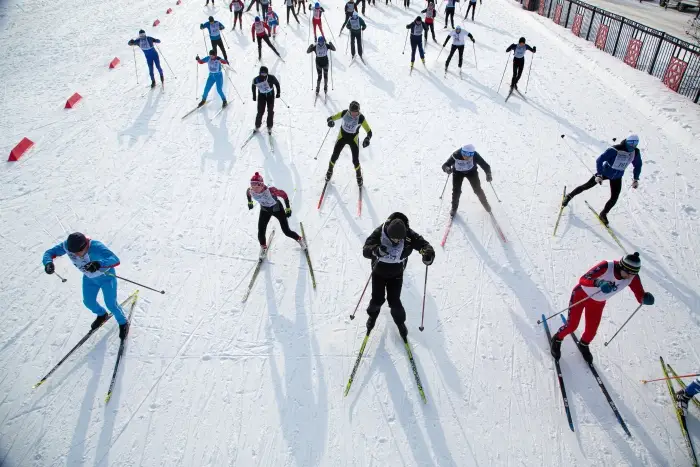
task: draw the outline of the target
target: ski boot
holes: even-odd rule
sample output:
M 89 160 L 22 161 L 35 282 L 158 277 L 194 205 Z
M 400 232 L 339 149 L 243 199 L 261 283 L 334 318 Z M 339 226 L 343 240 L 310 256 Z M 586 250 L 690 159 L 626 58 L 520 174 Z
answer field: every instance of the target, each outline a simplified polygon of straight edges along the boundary
M 315 91 L 317 97 L 320 91 L 320 81 L 317 85 L 316 89 Z
M 362 187 L 363 185 L 363 180 L 361 168 L 359 165 L 356 168 L 355 166 L 356 174 L 356 178 L 358 186 L 358 187 Z
M 297 240 L 297 241 L 302 249 L 303 250 L 307 250 L 307 245 L 303 237 L 300 236 Z
M 327 84 L 324 84 L 324 94 L 327 94 Z
M 164 75 L 162 74 L 160 74 L 160 80 L 162 85 L 164 85 Z
M 678 409 L 681 410 L 684 416 L 687 415 L 688 407 L 688 402 L 691 398 L 687 395 L 685 389 L 676 392 L 675 397 Z
M 414 66 L 414 62 L 411 62 L 410 65 L 410 69 L 412 70 Z
M 378 316 L 378 312 L 377 314 L 370 314 L 367 321 L 366 325 L 367 329 L 367 334 L 369 334 L 374 327 Z
M 203 106 L 206 102 L 205 98 L 204 100 L 203 98 L 198 105 L 197 108 L 198 106 L 198 108 Z
M 152 79 L 151 86 L 149 87 L 154 88 L 156 87 L 156 84 L 155 79 Z
M 260 261 L 261 260 L 265 258 L 268 250 L 268 246 L 266 245 L 261 245 L 259 256 Z
M 129 330 L 130 324 L 127 320 L 127 323 L 119 325 L 119 337 L 122 341 L 123 340 L 127 337 Z
M 579 349 L 581 352 L 584 359 L 587 363 L 592 364 L 593 360 L 593 358 L 589 348 L 589 343 L 586 342 L 582 340 L 580 340 L 578 344 Z
M 555 360 L 559 360 L 561 356 L 561 346 L 562 340 L 557 337 L 556 333 L 552 338 L 550 342 L 550 350 L 551 354 Z
M 253 131 L 254 133 L 258 133 L 260 129 L 260 126 L 256 126 L 254 130 Z
M 222 108 L 223 108 L 227 107 L 228 103 L 226 99 L 224 99 L 222 104 Z
M 561 204 L 561 207 L 566 207 L 573 197 L 569 194 L 568 194 L 566 195 L 565 195 Z
M 94 330 L 98 328 L 108 319 L 110 315 L 107 313 L 102 314 L 104 315 L 98 315 L 91 325 L 91 330 Z
M 423 64 L 424 66 L 425 64 L 425 58 L 421 58 L 421 60 Z
M 272 127 L 267 127 L 268 135 L 271 136 L 272 136 Z
M 456 216 L 457 209 L 456 207 L 452 207 L 450 210 L 449 214 L 451 218 L 454 218 L 455 214 Z
M 334 164 L 332 161 L 330 164 L 329 162 L 329 167 L 326 174 L 325 179 L 326 182 L 329 182 L 333 174 L 333 168 Z
M 604 212 L 601 212 L 599 215 L 600 220 L 601 220 L 606 227 L 610 226 L 609 225 L 609 222 L 607 216 L 608 215 Z
M 406 326 L 405 323 L 397 323 L 397 326 L 401 337 L 404 342 L 407 342 L 407 337 L 408 331 Z

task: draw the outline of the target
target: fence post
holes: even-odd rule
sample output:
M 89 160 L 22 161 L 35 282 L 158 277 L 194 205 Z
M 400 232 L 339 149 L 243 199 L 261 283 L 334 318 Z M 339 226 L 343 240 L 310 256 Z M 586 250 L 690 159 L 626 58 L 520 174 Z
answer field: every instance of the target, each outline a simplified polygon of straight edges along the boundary
M 566 17 L 565 21 L 564 28 L 567 28 L 568 22 L 570 15 L 571 10 L 574 5 L 573 3 L 569 2 L 569 8 L 568 8 Z
M 619 28 L 617 37 L 615 42 L 613 51 L 612 55 L 615 56 L 619 40 L 623 27 L 625 23 L 624 22 L 625 18 L 623 17 L 621 22 L 620 23 L 620 28 Z
M 700 89 L 699 89 L 694 100 L 694 103 L 698 104 L 700 100 Z
M 551 18 L 551 12 L 552 6 L 555 2 L 555 0 L 550 0 L 549 7 L 547 14 L 547 18 Z
M 590 32 L 592 28 L 592 24 L 593 24 L 596 12 L 595 8 L 593 11 L 593 12 L 589 25 L 589 27 L 586 35 L 586 39 L 587 41 L 589 40 Z
M 665 31 L 664 33 L 663 31 L 661 36 L 652 60 L 649 72 L 650 75 L 653 75 L 653 72 L 658 55 L 665 36 Z

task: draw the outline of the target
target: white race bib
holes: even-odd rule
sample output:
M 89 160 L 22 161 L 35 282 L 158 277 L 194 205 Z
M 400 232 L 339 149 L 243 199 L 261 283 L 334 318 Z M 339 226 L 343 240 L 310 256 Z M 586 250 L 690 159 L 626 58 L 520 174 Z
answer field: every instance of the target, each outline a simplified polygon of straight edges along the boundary
M 470 170 L 474 167 L 474 157 L 470 157 L 466 159 L 460 159 L 454 158 L 455 162 L 455 170 L 459 171 L 460 172 L 466 172 Z
M 384 256 L 378 258 L 378 261 L 386 263 L 400 263 L 404 261 L 401 258 L 402 253 L 404 248 L 404 238 L 398 244 L 394 245 L 391 241 L 386 234 L 384 230 L 384 225 L 382 225 L 381 234 L 381 245 L 386 248 L 387 254 Z
M 357 130 L 360 125 L 359 122 L 359 117 L 353 117 L 349 111 L 343 116 L 342 128 L 345 132 L 354 134 Z
M 259 194 L 250 189 L 251 197 L 256 201 L 262 206 L 267 207 L 265 208 L 270 208 L 276 205 L 277 201 L 271 193 L 269 187 Z
M 268 93 L 272 91 L 272 89 L 267 80 L 266 80 L 256 83 L 256 86 L 260 93 Z
M 210 30 L 210 36 L 217 36 L 219 35 L 220 27 L 220 23 L 216 22 L 215 21 L 212 25 L 211 22 L 209 26 Z
M 152 49 L 152 48 L 147 38 L 141 38 L 143 39 L 139 39 L 139 46 L 143 51 L 148 50 Z
M 634 158 L 634 152 L 628 152 L 617 150 L 617 155 L 612 165 L 612 169 L 620 171 L 624 171 L 629 164 L 631 163 Z
M 208 69 L 210 73 L 219 73 L 221 70 L 221 62 L 218 60 L 212 60 L 210 59 L 208 63 Z

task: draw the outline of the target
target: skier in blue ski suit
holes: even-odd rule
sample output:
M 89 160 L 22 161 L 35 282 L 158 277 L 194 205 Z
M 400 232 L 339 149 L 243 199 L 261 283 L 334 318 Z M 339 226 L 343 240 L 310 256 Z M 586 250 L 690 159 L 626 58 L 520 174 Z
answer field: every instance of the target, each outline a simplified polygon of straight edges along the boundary
M 227 107 L 227 100 L 223 90 L 223 73 L 221 64 L 229 64 L 226 60 L 217 56 L 215 50 L 210 50 L 209 56 L 205 57 L 202 60 L 197 54 L 196 59 L 199 64 L 208 64 L 209 74 L 203 93 L 202 99 L 198 106 L 199 107 L 203 106 L 206 102 L 209 93 L 214 84 L 216 84 L 217 91 L 223 102 L 222 106 Z
M 208 22 L 200 24 L 200 29 L 207 29 L 210 35 L 210 39 L 212 47 L 216 54 L 217 48 L 220 48 L 224 56 L 224 60 L 228 60 L 226 50 L 225 50 L 220 31 L 225 29 L 224 25 L 219 22 L 220 21 L 215 21 L 213 16 L 209 16 Z
M 684 389 L 680 390 L 676 393 L 676 399 L 678 403 L 679 409 L 680 407 L 684 414 L 687 414 L 688 401 L 698 394 L 700 393 L 700 378 L 696 378 L 693 382 Z
M 155 82 L 153 66 L 155 65 L 159 72 L 161 83 L 164 83 L 164 78 L 163 71 L 160 64 L 159 57 L 154 45 L 161 42 L 160 40 L 146 35 L 145 30 L 139 30 L 139 38 L 129 40 L 128 45 L 131 46 L 139 46 L 143 52 L 146 58 L 152 83 L 151 82 L 151 87 L 155 87 L 156 83 Z
M 109 318 L 106 310 L 97 301 L 97 294 L 102 290 L 105 304 L 107 308 L 114 316 L 119 325 L 121 339 L 125 338 L 128 332 L 128 321 L 117 300 L 117 281 L 114 268 L 120 264 L 120 259 L 101 242 L 87 238 L 81 233 L 76 232 L 69 235 L 67 240 L 47 250 L 43 256 L 44 269 L 47 274 L 53 274 L 55 270 L 53 259 L 67 254 L 72 263 L 83 273 L 83 304 L 98 316 L 91 325 L 91 329 L 96 329 Z

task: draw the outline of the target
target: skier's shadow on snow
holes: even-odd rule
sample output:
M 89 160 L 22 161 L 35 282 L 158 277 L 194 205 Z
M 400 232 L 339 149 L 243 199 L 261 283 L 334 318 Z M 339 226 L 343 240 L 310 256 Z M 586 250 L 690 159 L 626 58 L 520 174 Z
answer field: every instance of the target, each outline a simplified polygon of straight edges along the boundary
M 415 70 L 426 77 L 428 81 L 448 98 L 451 106 L 456 110 L 460 110 L 460 108 L 465 108 L 475 114 L 478 114 L 478 110 L 474 102 L 468 100 L 461 95 L 455 92 L 450 86 L 446 86 L 441 79 L 438 78 L 430 71 Z
M 366 16 L 364 16 L 364 19 L 366 23 L 374 28 L 385 31 L 390 33 L 395 34 L 395 31 L 383 23 L 379 23 L 374 21 Z
M 269 324 L 266 328 L 266 338 L 277 341 L 284 350 L 283 355 L 285 363 L 284 382 L 277 367 L 276 356 L 273 345 L 269 358 L 270 371 L 281 424 L 282 433 L 295 459 L 295 464 L 301 466 L 318 466 L 325 448 L 323 443 L 327 439 L 328 409 L 327 389 L 321 357 L 322 352 L 314 333 L 310 328 L 309 317 L 304 297 L 309 283 L 305 257 L 299 252 L 299 273 L 295 291 L 294 308 L 296 315 L 294 320 L 288 319 L 279 313 L 275 295 L 275 289 L 271 274 L 271 268 L 265 268 L 266 295 Z M 314 386 L 317 387 L 318 396 L 314 396 Z M 283 304 L 289 301 L 281 299 Z M 312 380 L 317 374 L 317 381 Z
M 234 109 L 229 109 L 222 112 L 220 116 L 221 122 L 218 129 L 207 115 L 204 119 L 205 124 L 211 135 L 213 140 L 212 150 L 202 154 L 201 161 L 201 172 L 205 172 L 208 160 L 217 161 L 217 171 L 223 173 L 230 174 L 235 164 L 235 149 L 228 136 L 228 129 L 226 124 L 227 114 Z
M 365 238 L 367 232 L 359 226 L 356 218 L 356 214 L 351 213 L 347 206 L 348 201 L 343 197 L 343 193 L 338 190 L 334 185 L 329 184 L 326 195 L 332 194 L 338 204 L 333 208 L 337 207 L 348 221 L 348 226 L 352 229 L 353 233 L 356 238 Z M 357 197 L 355 190 L 343 190 L 354 194 L 352 203 L 353 207 L 356 203 Z
M 390 97 L 395 97 L 394 92 L 395 86 L 394 82 L 386 79 L 384 77 L 381 73 L 379 73 L 368 63 L 363 66 L 359 67 L 364 71 L 370 76 L 370 82 L 377 86 L 387 93 Z
M 133 147 L 138 141 L 141 136 L 147 137 L 144 142 L 151 138 L 155 133 L 156 129 L 149 129 L 149 123 L 155 113 L 163 93 L 160 89 L 148 90 L 148 98 L 141 111 L 132 124 L 117 135 L 120 141 L 124 138 L 128 138 L 128 143 L 129 147 Z

